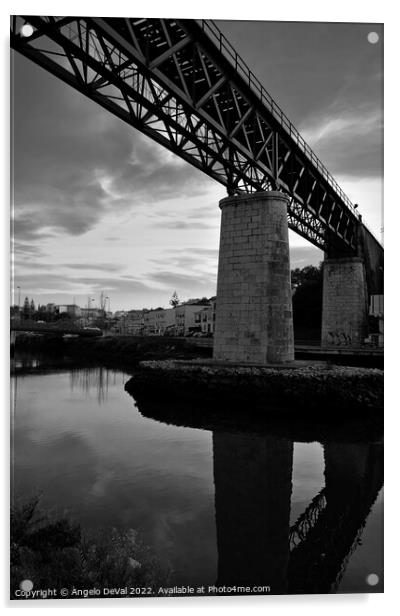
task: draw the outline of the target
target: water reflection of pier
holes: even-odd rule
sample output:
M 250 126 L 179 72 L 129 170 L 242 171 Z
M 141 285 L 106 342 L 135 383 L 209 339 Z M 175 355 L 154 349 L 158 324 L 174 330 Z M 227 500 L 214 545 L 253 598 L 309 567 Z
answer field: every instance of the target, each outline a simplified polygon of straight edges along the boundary
M 218 562 L 217 585 L 270 586 L 272 594 L 295 593 L 318 593 L 335 592 L 355 548 L 359 543 L 369 513 L 383 484 L 383 447 L 378 433 L 376 439 L 343 440 L 343 432 L 339 430 L 340 438 L 332 431 L 332 440 L 323 429 L 323 438 L 306 438 L 303 431 L 299 439 L 291 431 L 290 438 L 285 438 L 280 425 L 278 436 L 274 436 L 273 429 L 255 433 L 231 430 L 232 420 L 222 413 L 213 426 L 209 414 L 204 427 L 213 432 L 213 451 Z M 294 524 L 290 527 L 293 459 L 293 445 L 296 440 L 305 441 L 318 440 L 323 445 L 325 468 L 325 487 L 314 497 Z M 183 412 L 164 402 L 153 401 L 136 400 L 141 414 L 168 423 L 185 425 Z M 201 428 L 201 415 L 196 415 L 196 427 Z M 189 424 L 194 425 L 193 416 Z
M 325 472 L 325 488 L 317 495 L 291 528 L 289 524 L 292 480 L 293 441 L 268 437 L 213 433 L 216 516 L 218 545 L 218 584 L 269 585 L 272 593 L 325 593 L 335 590 L 343 574 L 349 558 L 358 542 L 370 510 L 383 483 L 382 446 L 371 444 L 324 444 Z

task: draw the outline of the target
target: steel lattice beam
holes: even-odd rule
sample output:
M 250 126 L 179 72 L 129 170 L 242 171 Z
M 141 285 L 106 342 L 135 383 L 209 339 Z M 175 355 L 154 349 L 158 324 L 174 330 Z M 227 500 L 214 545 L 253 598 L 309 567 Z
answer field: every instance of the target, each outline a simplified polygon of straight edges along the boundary
M 15 16 L 11 20 L 11 43 L 12 47 L 117 116 L 227 187 L 229 195 L 241 191 L 250 192 L 274 189 L 284 191 L 290 198 L 288 213 L 289 227 L 321 249 L 328 250 L 332 248 L 349 254 L 356 253 L 358 219 L 348 199 L 285 116 L 211 22 L 198 23 L 194 20 Z M 21 28 L 24 23 L 32 24 L 35 33 L 28 37 L 21 36 Z

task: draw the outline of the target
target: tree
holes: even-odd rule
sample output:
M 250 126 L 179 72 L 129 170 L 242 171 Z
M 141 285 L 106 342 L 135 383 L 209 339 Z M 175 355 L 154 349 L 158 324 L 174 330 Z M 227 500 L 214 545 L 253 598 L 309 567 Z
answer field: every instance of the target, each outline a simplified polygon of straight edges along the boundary
M 322 279 L 322 262 L 318 267 L 310 265 L 306 266 L 303 269 L 297 268 L 291 271 L 291 277 L 292 285 L 300 286 L 309 282 L 320 282 Z
M 176 289 L 173 293 L 171 298 L 169 302 L 172 307 L 174 308 L 180 304 L 180 301 L 176 291 Z
M 30 305 L 28 297 L 25 297 L 23 308 L 23 316 L 24 320 L 28 320 L 30 317 Z
M 322 313 L 322 266 L 317 267 L 313 266 L 307 266 L 301 269 L 297 268 L 291 272 L 292 284 L 296 289 L 293 296 L 293 318 L 295 333 L 299 338 L 318 337 L 320 332 Z

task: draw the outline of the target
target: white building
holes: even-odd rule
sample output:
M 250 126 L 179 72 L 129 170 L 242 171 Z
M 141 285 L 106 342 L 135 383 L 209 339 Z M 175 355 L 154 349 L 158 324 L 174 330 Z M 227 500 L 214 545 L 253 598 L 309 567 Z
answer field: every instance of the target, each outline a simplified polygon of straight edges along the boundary
M 170 327 L 175 324 L 175 316 L 174 307 L 169 309 L 157 309 L 151 312 L 153 313 L 154 333 L 157 335 L 164 335 L 166 329 Z
M 209 305 L 203 307 L 202 309 L 195 313 L 195 320 L 196 328 L 200 328 L 200 331 L 204 334 L 214 334 L 215 326 L 216 297 L 212 297 L 210 301 Z
M 191 331 L 195 331 L 198 327 L 195 316 L 200 310 L 208 305 L 208 300 L 201 300 L 197 302 L 182 304 L 175 307 L 175 335 L 182 336 L 188 335 Z

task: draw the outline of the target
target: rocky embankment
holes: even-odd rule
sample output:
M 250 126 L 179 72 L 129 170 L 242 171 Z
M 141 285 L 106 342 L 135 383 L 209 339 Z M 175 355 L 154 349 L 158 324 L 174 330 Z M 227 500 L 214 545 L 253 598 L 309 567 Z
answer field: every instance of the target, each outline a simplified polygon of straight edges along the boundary
M 376 369 L 340 366 L 322 362 L 294 362 L 289 366 L 231 366 L 211 361 L 168 361 L 142 361 L 126 387 L 127 391 L 135 397 L 146 395 L 176 397 L 180 399 L 210 401 L 221 401 L 235 405 L 269 406 L 275 408 L 288 408 L 310 412 L 317 410 L 319 414 L 334 411 L 338 415 L 349 411 L 365 413 L 369 411 L 377 411 L 383 409 L 383 371 Z

